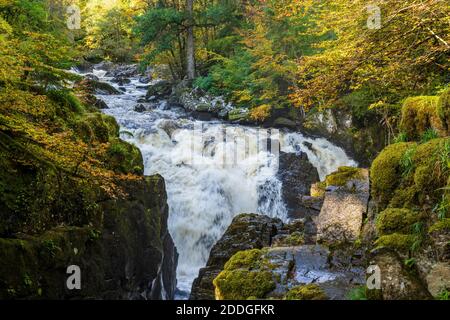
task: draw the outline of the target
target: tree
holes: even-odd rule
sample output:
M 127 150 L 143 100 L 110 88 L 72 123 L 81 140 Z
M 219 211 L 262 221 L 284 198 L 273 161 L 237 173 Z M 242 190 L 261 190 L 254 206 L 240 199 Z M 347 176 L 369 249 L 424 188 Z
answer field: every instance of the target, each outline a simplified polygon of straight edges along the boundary
M 193 8 L 194 0 L 186 0 L 186 6 L 188 18 L 187 35 L 186 51 L 187 55 L 187 68 L 186 73 L 189 80 L 193 80 L 195 77 L 195 48 L 194 31 L 194 27 Z

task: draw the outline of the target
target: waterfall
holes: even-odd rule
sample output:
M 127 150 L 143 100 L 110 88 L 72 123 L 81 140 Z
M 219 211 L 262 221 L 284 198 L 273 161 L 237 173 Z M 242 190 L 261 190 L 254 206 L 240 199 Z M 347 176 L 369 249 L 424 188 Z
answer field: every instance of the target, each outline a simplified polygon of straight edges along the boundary
M 181 108 L 167 108 L 167 102 L 161 101 L 147 106 L 150 111 L 142 113 L 135 112 L 134 108 L 145 93 L 144 89 L 137 78 L 132 78 L 130 83 L 122 87 L 127 91 L 120 95 L 97 96 L 108 104 L 109 108 L 103 112 L 115 117 L 123 130 L 122 138 L 138 146 L 143 154 L 146 175 L 151 175 L 157 173 L 162 175 L 166 181 L 170 211 L 169 228 L 180 255 L 177 274 L 179 291 L 189 293 L 192 283 L 201 267 L 205 266 L 211 248 L 220 238 L 235 216 L 241 213 L 259 213 L 287 220 L 287 212 L 281 196 L 281 182 L 277 179 L 278 159 L 278 152 L 306 152 L 312 164 L 317 168 L 322 179 L 342 165 L 353 166 L 357 164 L 347 156 L 343 150 L 324 139 L 317 139 L 306 137 L 300 133 L 288 133 L 229 124 L 218 121 L 204 122 L 189 118 Z M 102 71 L 97 70 L 93 73 L 102 80 L 118 88 Z M 269 141 L 275 141 L 275 148 L 267 147 Z

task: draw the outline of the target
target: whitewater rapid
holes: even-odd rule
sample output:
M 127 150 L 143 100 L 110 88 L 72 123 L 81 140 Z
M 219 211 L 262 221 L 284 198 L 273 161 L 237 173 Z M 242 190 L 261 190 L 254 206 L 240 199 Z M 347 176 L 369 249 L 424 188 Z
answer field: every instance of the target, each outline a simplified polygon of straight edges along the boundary
M 305 152 L 313 165 L 317 168 L 321 179 L 341 166 L 357 166 L 355 162 L 347 156 L 343 150 L 324 139 L 309 138 L 300 133 L 286 132 L 228 124 L 218 121 L 204 122 L 191 118 L 180 108 L 169 108 L 168 102 L 142 103 L 137 102 L 146 95 L 146 90 L 137 78 L 131 78 L 131 83 L 119 87 L 126 91 L 119 95 L 98 95 L 110 108 L 102 111 L 116 118 L 121 127 L 121 138 L 138 146 L 143 155 L 146 175 L 160 174 L 165 178 L 170 209 L 169 228 L 179 253 L 179 261 L 177 275 L 179 298 L 186 298 L 191 289 L 193 280 L 197 277 L 199 269 L 205 266 L 211 248 L 223 234 L 235 216 L 241 213 L 259 213 L 287 220 L 287 211 L 282 199 L 281 183 L 277 178 L 279 150 L 290 153 Z M 106 77 L 104 71 L 94 69 L 94 75 L 117 88 L 120 86 L 111 82 L 112 78 Z M 143 104 L 148 111 L 141 113 L 135 111 L 135 105 Z

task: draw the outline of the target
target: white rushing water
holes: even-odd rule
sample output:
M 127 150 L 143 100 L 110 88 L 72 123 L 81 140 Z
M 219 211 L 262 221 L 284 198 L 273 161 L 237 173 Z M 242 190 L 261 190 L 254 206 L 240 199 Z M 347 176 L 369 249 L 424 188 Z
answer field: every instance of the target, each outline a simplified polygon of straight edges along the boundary
M 110 106 L 104 112 L 115 117 L 121 126 L 123 139 L 135 144 L 142 152 L 145 164 L 145 175 L 161 174 L 166 181 L 170 211 L 169 228 L 180 255 L 177 274 L 179 290 L 186 293 L 190 291 L 192 283 L 201 267 L 205 266 L 211 248 L 222 235 L 236 215 L 242 213 L 258 213 L 286 219 L 286 209 L 281 198 L 281 183 L 277 178 L 278 160 L 275 140 L 280 142 L 282 151 L 291 153 L 301 151 L 306 152 L 312 164 L 317 168 L 322 179 L 328 174 L 345 165 L 352 166 L 357 165 L 342 150 L 324 139 L 309 138 L 299 133 L 279 133 L 275 130 L 260 129 L 228 124 L 217 121 L 203 122 L 189 118 L 183 110 L 174 108 L 168 110 L 166 102 L 160 101 L 151 106 L 145 103 L 149 111 L 142 113 L 135 112 L 134 108 L 146 92 L 137 78 L 132 78 L 131 83 L 124 86 L 126 92 L 120 95 L 98 96 Z M 103 81 L 111 83 L 104 71 L 97 70 L 93 73 Z M 269 136 L 275 148 L 275 152 L 268 152 L 266 145 Z

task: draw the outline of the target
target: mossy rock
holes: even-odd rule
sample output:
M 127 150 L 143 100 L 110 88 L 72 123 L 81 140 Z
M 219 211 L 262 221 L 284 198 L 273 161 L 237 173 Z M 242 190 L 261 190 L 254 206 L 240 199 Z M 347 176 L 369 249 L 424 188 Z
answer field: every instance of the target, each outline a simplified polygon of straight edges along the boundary
M 388 208 L 379 214 L 376 221 L 376 226 L 379 233 L 383 235 L 390 234 L 397 232 L 407 231 L 411 231 L 411 227 L 414 223 L 418 222 L 421 218 L 420 214 L 414 211 L 407 209 L 392 208 Z
M 374 161 L 372 165 L 370 173 L 372 185 L 371 192 L 373 197 L 377 202 L 378 206 L 382 209 L 386 208 L 394 192 L 398 187 L 401 181 L 402 175 L 402 170 L 400 162 L 404 154 L 412 147 L 416 145 L 415 143 L 407 143 L 403 142 L 401 143 L 393 144 L 386 147 Z
M 438 105 L 439 97 L 435 96 L 421 96 L 417 97 L 412 97 L 407 99 L 403 104 L 400 125 L 400 129 L 406 134 L 409 139 L 416 140 L 420 138 L 428 129 L 433 129 L 442 136 L 446 136 L 446 130 L 440 116 L 438 114 Z
M 447 131 L 447 135 L 450 135 L 450 88 L 448 88 L 440 95 L 437 107 L 437 112 L 441 120 Z
M 309 284 L 307 285 L 295 287 L 289 290 L 286 294 L 284 298 L 284 300 L 327 300 L 328 298 L 324 291 L 316 284 Z
M 143 158 L 141 153 L 139 149 L 135 146 L 131 144 L 116 138 L 111 141 L 109 147 L 107 151 L 108 164 L 112 170 L 122 173 L 126 174 L 130 173 L 138 175 L 142 175 L 144 172 Z
M 109 141 L 111 137 L 114 138 L 119 136 L 119 126 L 114 118 L 110 116 L 99 113 L 88 113 L 83 115 L 83 117 L 78 120 L 76 124 L 76 132 L 84 142 L 89 143 L 96 142 L 105 143 Z
M 319 182 L 312 185 L 311 188 L 310 193 L 311 191 L 311 196 L 317 198 L 321 198 L 325 196 L 326 190 L 327 184 L 326 186 L 326 181 L 322 181 L 324 182 Z
M 305 242 L 305 237 L 303 233 L 298 231 L 295 231 L 285 237 L 278 239 L 274 242 L 273 246 L 280 247 L 289 247 L 300 246 L 304 244 Z
M 237 253 L 225 264 L 224 269 L 213 281 L 215 288 L 216 299 L 221 300 L 246 300 L 251 297 L 259 299 L 265 298 L 267 294 L 274 290 L 276 286 L 274 278 L 269 265 L 264 256 L 266 252 L 265 250 L 254 249 L 252 250 L 241 251 Z
M 337 172 L 331 174 L 327 176 L 325 181 L 327 187 L 332 186 L 345 186 L 349 181 L 354 180 L 362 180 L 364 177 L 361 171 L 361 169 L 352 167 L 340 167 Z
M 246 300 L 250 298 L 257 299 L 264 299 L 266 295 L 275 289 L 276 285 L 273 279 L 273 275 L 270 271 L 266 271 L 238 269 L 230 271 L 226 270 L 222 271 L 213 281 L 215 288 L 216 300 Z
M 232 110 L 228 113 L 228 120 L 232 122 L 245 122 L 250 120 L 249 114 L 250 116 L 250 114 L 248 109 L 241 108 L 237 108 Z
M 241 268 L 253 269 L 258 267 L 257 263 L 263 255 L 263 251 L 259 249 L 251 249 L 253 250 L 241 251 L 237 252 L 236 254 L 231 257 L 229 261 L 225 264 L 224 269 L 227 270 L 233 270 Z
M 378 238 L 375 242 L 375 246 L 378 248 L 389 248 L 398 250 L 403 251 L 409 250 L 415 241 L 415 236 L 410 234 L 408 234 L 392 233 L 394 234 L 384 235 Z

